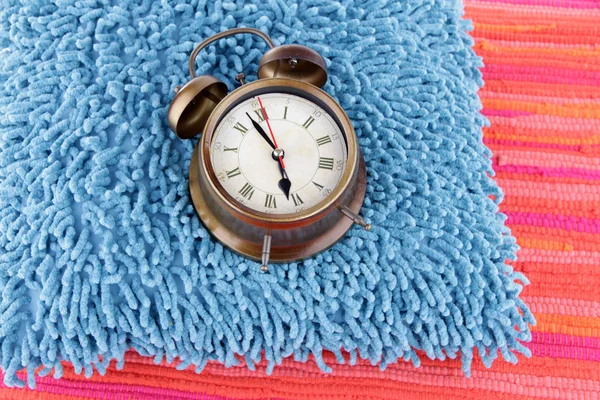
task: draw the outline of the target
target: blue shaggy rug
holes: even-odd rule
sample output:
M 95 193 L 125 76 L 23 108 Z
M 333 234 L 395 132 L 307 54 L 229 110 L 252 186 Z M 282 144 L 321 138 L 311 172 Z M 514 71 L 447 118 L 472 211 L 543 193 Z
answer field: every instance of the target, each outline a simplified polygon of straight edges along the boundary
M 517 245 L 497 208 L 503 194 L 493 180 L 489 150 L 482 143 L 480 103 L 476 93 L 481 84 L 480 61 L 471 49 L 470 23 L 461 19 L 462 3 L 450 0 L 312 1 L 192 1 L 28 0 L 5 0 L 0 13 L 0 365 L 6 386 L 24 386 L 15 373 L 26 367 L 29 385 L 35 387 L 35 371 L 61 377 L 61 360 L 73 363 L 76 373 L 103 373 L 112 359 L 122 366 L 124 353 L 132 348 L 159 361 L 179 357 L 181 369 L 193 364 L 199 373 L 210 359 L 231 366 L 245 358 L 249 368 L 266 357 L 269 372 L 287 356 L 303 361 L 312 355 L 325 372 L 336 366 L 323 363 L 322 352 L 329 349 L 343 362 L 364 358 L 382 367 L 403 359 L 419 365 L 418 353 L 437 359 L 461 357 L 465 374 L 477 353 L 488 366 L 499 356 L 516 363 L 516 353 L 530 354 L 521 343 L 529 340 L 533 315 L 518 297 L 526 278 L 505 263 L 516 256 Z M 181 141 L 168 128 L 166 114 L 175 87 L 188 81 L 187 59 L 195 44 L 216 32 L 239 26 L 258 27 L 279 43 L 300 43 L 319 51 L 327 60 L 330 78 L 324 89 L 340 102 L 355 126 L 367 163 L 368 189 L 362 213 L 374 227 L 369 233 L 357 227 L 333 249 L 303 262 L 274 266 L 264 275 L 257 264 L 233 254 L 211 238 L 195 214 L 188 191 L 188 168 L 195 141 Z M 234 76 L 243 70 L 254 81 L 259 58 L 267 49 L 262 41 L 245 35 L 221 40 L 199 55 L 197 72 L 214 74 L 234 89 Z

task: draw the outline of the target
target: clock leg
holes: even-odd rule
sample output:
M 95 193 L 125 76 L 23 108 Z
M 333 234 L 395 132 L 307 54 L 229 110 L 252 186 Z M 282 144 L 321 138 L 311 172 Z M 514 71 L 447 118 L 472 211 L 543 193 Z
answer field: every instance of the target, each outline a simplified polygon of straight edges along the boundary
M 340 206 L 339 209 L 346 217 L 350 219 L 355 223 L 361 226 L 366 230 L 368 231 L 371 229 L 371 225 L 366 222 L 362 217 L 355 213 L 349 208 L 346 206 Z
M 272 238 L 270 229 L 265 232 L 265 233 L 263 241 L 262 254 L 262 260 L 261 271 L 263 272 L 267 272 L 268 270 L 268 264 L 270 256 L 271 248 L 271 240 Z

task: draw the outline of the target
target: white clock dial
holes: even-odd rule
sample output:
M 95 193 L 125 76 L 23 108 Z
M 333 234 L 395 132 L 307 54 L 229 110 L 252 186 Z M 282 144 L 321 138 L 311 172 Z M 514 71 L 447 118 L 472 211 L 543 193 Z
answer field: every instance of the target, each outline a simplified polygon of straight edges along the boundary
M 324 109 L 307 99 L 287 93 L 269 93 L 250 98 L 240 103 L 225 115 L 216 128 L 210 148 L 211 161 L 215 173 L 225 191 L 239 202 L 256 211 L 277 214 L 290 214 L 305 210 L 323 201 L 337 185 L 345 168 L 347 157 L 347 148 L 344 136 L 338 125 Z M 278 184 L 282 177 L 278 161 L 272 157 L 273 148 L 253 125 L 251 117 L 277 146 L 284 151 L 283 163 L 291 185 L 288 199 Z M 266 112 L 268 121 L 263 117 L 260 102 Z

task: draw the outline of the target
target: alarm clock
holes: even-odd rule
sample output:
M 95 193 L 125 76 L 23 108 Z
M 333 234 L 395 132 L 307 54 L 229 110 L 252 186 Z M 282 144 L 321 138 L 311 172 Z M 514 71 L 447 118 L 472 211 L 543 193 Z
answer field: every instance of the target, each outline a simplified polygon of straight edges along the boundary
M 359 214 L 366 192 L 366 172 L 364 160 L 351 122 L 341 106 L 329 95 L 320 89 L 327 81 L 326 64 L 324 58 L 310 48 L 296 44 L 276 46 L 266 34 L 253 28 L 237 28 L 222 32 L 206 39 L 195 48 L 189 57 L 189 70 L 192 80 L 177 89 L 168 111 L 168 125 L 180 139 L 190 139 L 202 133 L 191 158 L 189 173 L 189 188 L 194 207 L 203 224 L 218 241 L 237 253 L 260 262 L 262 271 L 267 271 L 269 262 L 290 262 L 310 257 L 331 247 L 344 236 L 354 223 L 369 230 L 370 226 Z M 213 76 L 196 76 L 195 59 L 201 50 L 216 40 L 236 34 L 254 34 L 264 40 L 270 48 L 260 59 L 256 81 L 246 82 L 243 72 L 235 76 L 241 86 L 229 93 L 225 84 Z

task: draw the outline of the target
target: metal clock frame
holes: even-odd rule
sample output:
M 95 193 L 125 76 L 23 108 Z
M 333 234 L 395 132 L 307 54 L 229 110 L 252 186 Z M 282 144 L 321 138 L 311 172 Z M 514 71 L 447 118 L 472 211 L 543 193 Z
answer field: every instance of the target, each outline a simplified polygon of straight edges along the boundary
M 366 173 L 363 159 L 352 124 L 340 105 L 330 95 L 310 84 L 292 79 L 272 78 L 258 80 L 241 86 L 223 99 L 216 107 L 208 119 L 201 139 L 196 146 L 190 167 L 190 189 L 195 209 L 210 232 L 230 249 L 256 260 L 263 259 L 264 237 L 266 233 L 272 235 L 269 258 L 276 262 L 295 261 L 325 250 L 341 239 L 355 222 L 361 222 L 349 217 L 348 212 L 361 219 L 358 215 L 363 202 L 366 189 Z M 348 154 L 344 170 L 337 185 L 325 199 L 306 210 L 290 214 L 270 214 L 251 209 L 236 201 L 220 184 L 211 163 L 210 154 L 210 145 L 217 126 L 229 110 L 247 98 L 265 93 L 288 93 L 298 95 L 316 103 L 332 116 L 345 136 Z

